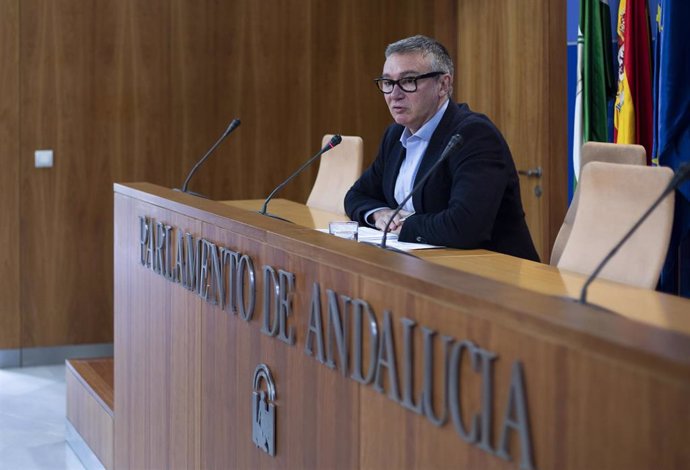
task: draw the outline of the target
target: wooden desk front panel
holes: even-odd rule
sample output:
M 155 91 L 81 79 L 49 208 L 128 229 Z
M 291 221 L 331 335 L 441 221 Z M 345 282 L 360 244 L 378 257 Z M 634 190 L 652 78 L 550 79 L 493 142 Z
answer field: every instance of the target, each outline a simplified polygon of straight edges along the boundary
M 195 233 L 201 233 L 201 222 L 119 194 L 115 194 L 115 325 L 115 443 L 114 460 L 116 469 L 167 468 L 198 468 L 200 457 L 201 321 L 202 301 L 181 286 L 172 283 L 139 264 L 139 215 L 150 217 Z
M 467 340 L 497 355 L 493 368 L 492 433 L 487 440 L 493 452 L 497 448 L 514 362 L 522 362 L 535 469 L 675 468 L 690 463 L 690 403 L 690 378 L 687 360 L 678 359 L 660 347 L 646 347 L 645 338 L 668 338 L 670 350 L 688 350 L 687 337 L 668 334 L 646 325 L 508 285 L 316 233 L 249 216 L 234 220 L 177 213 L 116 194 L 116 371 L 115 468 L 469 468 L 498 469 L 519 468 L 521 453 L 516 433 L 512 433 L 509 448 L 513 461 L 507 461 L 462 440 L 450 419 L 440 428 L 387 397 L 392 385 L 385 373 L 382 394 L 370 385 L 361 385 L 304 353 L 313 284 L 320 283 L 324 339 L 328 310 L 326 289 L 369 303 L 382 330 L 385 310 L 391 311 L 399 386 L 402 392 L 404 358 L 402 316 L 414 320 L 414 398 L 417 402 L 422 384 L 422 325 L 456 341 Z M 138 215 L 146 215 L 252 257 L 257 275 L 257 305 L 250 322 L 205 302 L 191 292 L 138 265 Z M 297 343 L 291 346 L 261 333 L 263 283 L 260 278 L 263 264 L 295 273 L 295 292 L 289 325 L 294 328 Z M 262 361 L 270 367 L 277 385 L 277 454 L 274 459 L 256 448 L 251 441 L 251 393 L 254 368 Z M 481 378 L 465 357 L 460 370 L 460 402 L 466 425 L 481 408 Z M 442 407 L 443 367 L 436 363 L 434 409 Z M 443 357 L 440 341 L 434 342 L 434 357 Z
M 288 322 L 295 334 L 296 344 L 292 346 L 261 333 L 263 301 L 262 289 L 258 290 L 256 308 L 252 320 L 248 322 L 233 314 L 205 304 L 202 315 L 203 332 L 202 351 L 202 468 L 358 468 L 359 416 L 359 392 L 357 384 L 305 355 L 304 342 L 310 304 L 311 285 L 318 280 L 344 292 L 353 291 L 356 285 L 356 275 L 344 271 L 332 269 L 307 258 L 294 256 L 270 245 L 206 225 L 203 236 L 223 246 L 230 247 L 250 256 L 254 261 L 258 279 L 264 263 L 295 274 L 295 291 L 301 293 L 293 298 L 293 315 Z M 276 457 L 272 458 L 255 447 L 251 439 L 251 395 L 254 370 L 260 362 L 268 365 L 276 382 L 277 392 Z
M 369 300 L 377 313 L 387 308 L 422 325 L 460 340 L 467 339 L 497 355 L 493 368 L 494 390 L 491 448 L 496 452 L 508 397 L 512 363 L 519 361 L 523 364 L 535 465 L 539 469 L 630 469 L 675 468 L 678 462 L 690 462 L 690 453 L 685 443 L 690 437 L 690 388 L 688 378 L 670 377 L 663 370 L 657 371 L 631 364 L 629 356 L 619 361 L 612 349 L 595 341 L 558 335 L 515 318 L 497 322 L 491 311 L 495 307 L 468 298 L 449 304 L 424 295 L 411 295 L 408 288 L 397 288 L 388 283 L 371 279 L 363 279 L 362 297 Z M 516 464 L 511 464 L 461 440 L 450 419 L 441 430 L 425 419 L 393 404 L 389 398 L 368 387 L 362 387 L 360 420 L 366 445 L 362 444 L 362 468 L 452 468 L 490 469 L 519 468 L 521 453 L 517 435 L 513 433 L 509 448 Z M 481 411 L 481 380 L 465 358 L 461 375 L 461 407 L 468 427 L 472 415 Z M 422 368 L 421 359 L 416 362 L 415 398 L 420 397 Z M 423 347 L 420 332 L 416 331 L 415 349 L 420 355 Z M 396 321 L 396 339 L 402 338 L 402 329 Z M 436 388 L 436 406 L 443 402 Z M 398 343 L 398 364 L 402 363 L 400 359 L 402 345 Z M 436 343 L 435 353 L 438 358 L 443 353 Z M 437 378 L 443 375 L 437 366 Z

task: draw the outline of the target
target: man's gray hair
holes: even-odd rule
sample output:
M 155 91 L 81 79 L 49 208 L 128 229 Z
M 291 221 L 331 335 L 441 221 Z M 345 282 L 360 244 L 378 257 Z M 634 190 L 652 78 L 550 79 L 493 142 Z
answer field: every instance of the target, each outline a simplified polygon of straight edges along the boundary
M 441 71 L 454 76 L 454 67 L 453 62 L 446 48 L 439 42 L 431 38 L 421 35 L 411 36 L 388 45 L 385 51 L 385 56 L 387 60 L 392 54 L 399 54 L 420 53 L 424 56 L 431 55 L 431 61 L 432 71 Z

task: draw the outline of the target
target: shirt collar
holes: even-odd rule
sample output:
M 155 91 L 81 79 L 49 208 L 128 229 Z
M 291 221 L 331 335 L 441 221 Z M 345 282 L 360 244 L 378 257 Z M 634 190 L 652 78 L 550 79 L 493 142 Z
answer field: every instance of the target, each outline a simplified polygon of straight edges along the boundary
M 413 134 L 410 131 L 406 126 L 400 138 L 400 141 L 403 147 L 407 148 L 407 143 L 409 139 L 414 138 L 423 140 L 429 142 L 449 104 L 448 98 L 443 105 L 439 109 L 424 125 Z

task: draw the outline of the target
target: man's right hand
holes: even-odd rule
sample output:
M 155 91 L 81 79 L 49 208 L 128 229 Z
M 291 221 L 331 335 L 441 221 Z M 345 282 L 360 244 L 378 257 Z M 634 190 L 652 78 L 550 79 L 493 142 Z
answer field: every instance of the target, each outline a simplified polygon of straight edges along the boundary
M 382 209 L 375 212 L 371 215 L 375 223 L 376 228 L 383 231 L 386 225 L 395 211 L 394 209 Z M 413 213 L 402 209 L 393 219 L 389 227 L 389 232 L 398 233 L 402 227 L 405 218 Z

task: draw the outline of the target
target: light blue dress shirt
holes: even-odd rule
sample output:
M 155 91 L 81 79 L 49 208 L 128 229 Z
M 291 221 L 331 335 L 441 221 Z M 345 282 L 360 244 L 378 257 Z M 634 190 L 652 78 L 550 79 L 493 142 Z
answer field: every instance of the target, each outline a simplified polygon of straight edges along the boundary
M 405 128 L 400 138 L 400 142 L 406 150 L 406 155 L 401 165 L 395 186 L 394 195 L 399 205 L 409 194 L 412 191 L 417 173 L 421 162 L 431 138 L 448 106 L 449 101 L 447 100 L 429 121 L 428 121 L 416 132 L 413 135 L 408 128 Z M 406 203 L 403 209 L 411 212 L 415 211 L 411 197 Z
M 398 204 L 411 192 L 421 161 L 428 146 L 431 138 L 444 114 L 449 104 L 449 100 L 446 100 L 436 113 L 416 132 L 413 135 L 408 128 L 405 128 L 400 138 L 400 142 L 406 150 L 406 154 L 399 171 L 396 181 L 394 192 L 394 196 Z M 387 209 L 387 207 L 380 207 L 370 211 L 366 214 L 365 219 L 370 225 L 375 226 L 370 216 L 377 211 L 383 209 Z M 411 197 L 402 209 L 412 212 L 415 211 Z

